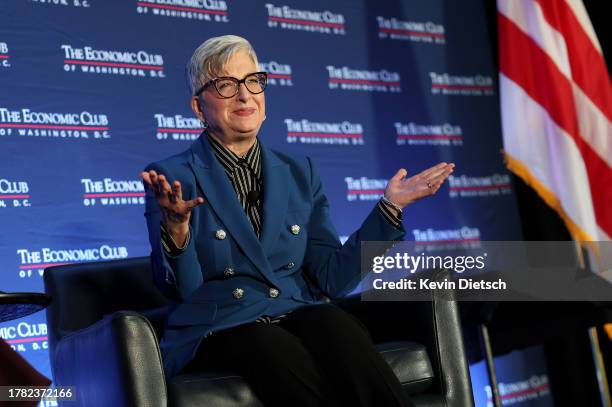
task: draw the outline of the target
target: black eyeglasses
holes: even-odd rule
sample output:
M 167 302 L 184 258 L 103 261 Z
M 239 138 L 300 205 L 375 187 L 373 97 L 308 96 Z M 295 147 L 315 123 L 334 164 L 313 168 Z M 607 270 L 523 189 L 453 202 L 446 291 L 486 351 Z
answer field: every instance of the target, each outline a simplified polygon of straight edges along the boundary
M 220 96 L 224 98 L 229 98 L 233 97 L 238 93 L 240 84 L 243 83 L 248 91 L 253 94 L 257 94 L 261 93 L 265 90 L 267 83 L 267 72 L 257 72 L 248 74 L 241 80 L 231 76 L 214 78 L 206 83 L 198 89 L 194 96 L 199 96 L 204 90 L 212 84 Z

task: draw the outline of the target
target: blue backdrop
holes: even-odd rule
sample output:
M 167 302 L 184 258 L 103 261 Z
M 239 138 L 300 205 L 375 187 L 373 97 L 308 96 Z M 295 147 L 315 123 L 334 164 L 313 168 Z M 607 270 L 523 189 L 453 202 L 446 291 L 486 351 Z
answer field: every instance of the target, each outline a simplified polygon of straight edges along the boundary
M 250 39 L 271 79 L 266 93 L 267 117 L 259 137 L 268 147 L 313 157 L 322 177 L 339 233 L 345 237 L 359 225 L 382 193 L 386 180 L 402 165 L 412 174 L 443 160 L 456 162 L 455 174 L 436 196 L 410 206 L 405 215 L 406 238 L 428 242 L 520 239 L 519 222 L 509 176 L 502 161 L 497 79 L 482 1 L 405 0 L 379 2 L 372 0 L 284 0 L 239 2 L 218 0 L 8 0 L 0 7 L 0 264 L 0 289 L 7 291 L 43 291 L 41 273 L 48 265 L 148 255 L 149 249 L 143 213 L 144 192 L 137 175 L 148 163 L 186 149 L 201 131 L 189 108 L 189 96 L 184 76 L 186 62 L 195 48 L 210 36 L 233 33 Z M 44 312 L 0 325 L 0 335 L 44 373 L 50 376 Z

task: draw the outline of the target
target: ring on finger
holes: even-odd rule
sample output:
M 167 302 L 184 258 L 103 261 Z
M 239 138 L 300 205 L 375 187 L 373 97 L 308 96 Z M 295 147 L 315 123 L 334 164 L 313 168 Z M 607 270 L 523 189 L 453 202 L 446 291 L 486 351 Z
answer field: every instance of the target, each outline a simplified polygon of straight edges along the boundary
M 430 181 L 427 181 L 426 183 L 429 190 L 432 191 L 432 183 L 431 185 Z

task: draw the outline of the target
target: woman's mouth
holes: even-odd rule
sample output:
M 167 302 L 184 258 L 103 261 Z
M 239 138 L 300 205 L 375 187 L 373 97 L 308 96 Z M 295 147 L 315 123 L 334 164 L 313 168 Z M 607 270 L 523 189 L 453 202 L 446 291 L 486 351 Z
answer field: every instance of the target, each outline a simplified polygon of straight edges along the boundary
M 244 117 L 252 115 L 255 111 L 257 109 L 251 108 L 241 108 L 243 109 L 238 109 L 233 111 L 233 113 L 239 116 Z

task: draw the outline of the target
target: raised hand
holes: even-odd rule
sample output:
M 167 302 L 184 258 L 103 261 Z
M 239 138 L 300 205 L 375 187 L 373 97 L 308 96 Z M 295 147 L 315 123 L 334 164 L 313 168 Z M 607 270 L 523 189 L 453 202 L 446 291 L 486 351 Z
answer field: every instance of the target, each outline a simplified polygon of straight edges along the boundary
M 422 198 L 435 194 L 446 179 L 453 171 L 455 164 L 442 162 L 411 177 L 407 178 L 407 172 L 403 167 L 390 179 L 385 190 L 384 195 L 387 199 L 401 208 L 403 208 L 409 204 Z
M 174 181 L 171 187 L 164 175 L 152 170 L 148 172 L 144 171 L 140 173 L 143 182 L 147 184 L 153 192 L 161 209 L 162 221 L 165 227 L 177 244 L 181 245 L 185 242 L 189 229 L 189 222 L 192 210 L 205 202 L 201 196 L 191 200 L 184 201 L 182 195 L 182 188 L 179 181 Z

